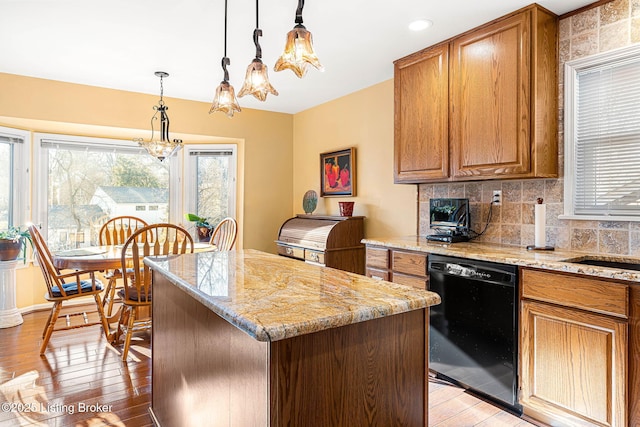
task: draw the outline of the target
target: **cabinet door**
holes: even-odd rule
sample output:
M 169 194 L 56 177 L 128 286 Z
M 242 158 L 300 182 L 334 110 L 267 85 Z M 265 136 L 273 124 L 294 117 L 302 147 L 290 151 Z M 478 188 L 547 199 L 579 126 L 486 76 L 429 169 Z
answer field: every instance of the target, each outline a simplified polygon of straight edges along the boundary
M 448 70 L 449 44 L 443 44 L 419 52 L 394 62 L 394 95 L 395 109 L 394 118 L 395 124 L 394 147 L 394 177 L 396 183 L 422 182 L 432 180 L 441 181 L 448 178 L 449 165 L 448 142 Z
M 628 326 L 624 320 L 536 302 L 524 301 L 522 305 L 521 328 L 521 400 L 525 413 L 544 422 L 554 421 L 554 425 L 591 426 L 626 426 L 626 414 Z
M 452 176 L 454 180 L 503 177 L 512 177 L 527 173 L 531 171 L 530 158 L 530 99 L 531 11 L 526 11 L 474 31 L 455 39 L 452 43 L 450 84 L 451 94 L 450 116 L 451 126 L 450 138 L 452 161 Z

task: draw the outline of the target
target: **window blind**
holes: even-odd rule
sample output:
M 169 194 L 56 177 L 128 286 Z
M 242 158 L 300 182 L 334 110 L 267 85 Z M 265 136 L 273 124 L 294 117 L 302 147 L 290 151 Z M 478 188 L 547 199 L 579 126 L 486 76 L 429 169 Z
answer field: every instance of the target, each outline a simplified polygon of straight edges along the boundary
M 19 137 L 14 137 L 0 134 L 0 143 L 7 143 L 11 144 L 20 143 L 24 143 L 24 139 Z
M 225 151 L 217 150 L 200 150 L 198 151 L 189 151 L 189 155 L 192 156 L 232 156 L 234 152 L 223 150 Z
M 137 144 L 133 142 L 128 142 L 124 141 L 120 142 L 111 140 L 103 140 L 98 143 L 78 141 L 47 139 L 40 139 L 40 144 L 42 148 L 53 149 L 58 149 L 78 151 L 107 152 L 111 152 L 123 154 L 141 154 L 145 153 L 145 150 Z
M 576 104 L 574 157 L 575 155 L 574 213 L 578 215 L 640 215 L 640 54 L 635 56 L 579 70 L 576 75 Z

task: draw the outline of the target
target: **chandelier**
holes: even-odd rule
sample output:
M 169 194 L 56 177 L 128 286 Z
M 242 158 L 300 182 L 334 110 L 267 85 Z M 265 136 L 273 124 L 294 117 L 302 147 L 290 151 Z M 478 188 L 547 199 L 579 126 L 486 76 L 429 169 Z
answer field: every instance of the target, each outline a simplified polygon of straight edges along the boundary
M 133 139 L 151 155 L 162 161 L 177 152 L 182 146 L 182 140 L 178 139 L 169 139 L 169 119 L 166 112 L 168 109 L 163 100 L 163 78 L 168 77 L 168 73 L 161 71 L 156 71 L 155 75 L 160 77 L 160 99 L 157 105 L 152 108 L 156 111 L 151 119 L 151 128 L 152 132 L 150 140 L 146 141 L 141 138 Z M 154 121 L 158 119 L 158 114 L 160 117 L 160 140 L 154 139 Z

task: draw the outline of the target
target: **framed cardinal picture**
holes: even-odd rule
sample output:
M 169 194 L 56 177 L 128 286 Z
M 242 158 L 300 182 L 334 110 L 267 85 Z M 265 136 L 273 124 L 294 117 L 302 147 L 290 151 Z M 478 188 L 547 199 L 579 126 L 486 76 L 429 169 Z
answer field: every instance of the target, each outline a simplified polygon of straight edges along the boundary
M 321 197 L 342 196 L 344 197 L 356 195 L 356 169 L 355 148 L 344 149 L 344 150 L 320 154 L 321 180 Z

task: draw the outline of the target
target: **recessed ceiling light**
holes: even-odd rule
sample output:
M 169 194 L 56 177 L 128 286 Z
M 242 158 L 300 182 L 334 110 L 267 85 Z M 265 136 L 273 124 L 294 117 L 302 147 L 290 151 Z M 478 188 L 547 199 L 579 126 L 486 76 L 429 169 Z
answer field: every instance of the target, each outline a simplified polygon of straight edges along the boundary
M 432 26 L 433 24 L 434 23 L 430 20 L 426 19 L 417 19 L 409 24 L 409 28 L 413 31 L 421 31 Z

